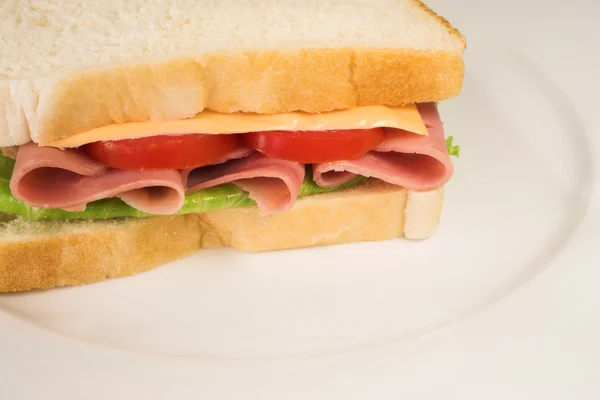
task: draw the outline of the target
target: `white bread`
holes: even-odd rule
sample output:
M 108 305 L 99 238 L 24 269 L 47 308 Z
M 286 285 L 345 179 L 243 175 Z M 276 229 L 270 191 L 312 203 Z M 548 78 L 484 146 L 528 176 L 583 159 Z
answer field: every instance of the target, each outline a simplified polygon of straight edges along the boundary
M 0 224 L 0 292 L 30 290 L 91 283 L 139 273 L 191 254 L 201 248 L 214 248 L 229 246 L 243 251 L 254 252 L 318 246 L 363 241 L 380 241 L 404 236 L 410 239 L 422 239 L 433 234 L 438 225 L 443 203 L 444 189 L 422 192 L 414 192 L 370 178 L 359 186 L 338 192 L 312 196 L 298 201 L 292 209 L 282 214 L 259 218 L 256 207 L 213 211 L 196 215 L 86 222 L 29 222 L 21 220 Z
M 465 37 L 417 0 L 131 0 L 75 0 L 67 2 L 44 0 L 3 0 L 0 9 L 0 147 L 24 144 L 32 139 L 42 145 L 90 129 L 114 123 L 184 119 L 203 111 L 275 113 L 294 111 L 323 112 L 363 105 L 395 105 L 442 100 L 458 95 L 463 84 Z M 249 252 L 266 251 L 398 238 L 423 239 L 432 235 L 438 226 L 444 197 L 444 188 L 420 193 L 371 179 L 355 188 L 301 199 L 288 213 L 260 218 L 255 207 L 215 211 L 195 215 L 101 221 L 28 222 L 20 219 L 0 223 L 0 292 L 30 290 L 90 283 L 140 273 L 205 248 L 230 247 Z
M 176 120 L 190 117 L 202 111 L 275 113 L 293 111 L 321 112 L 373 104 L 397 105 L 446 99 L 458 95 L 463 81 L 465 39 L 456 29 L 417 0 L 129 0 L 83 0 L 61 1 L 39 0 L 2 0 L 0 7 L 0 147 L 23 144 L 31 140 L 43 144 L 97 127 L 115 123 L 155 120 Z

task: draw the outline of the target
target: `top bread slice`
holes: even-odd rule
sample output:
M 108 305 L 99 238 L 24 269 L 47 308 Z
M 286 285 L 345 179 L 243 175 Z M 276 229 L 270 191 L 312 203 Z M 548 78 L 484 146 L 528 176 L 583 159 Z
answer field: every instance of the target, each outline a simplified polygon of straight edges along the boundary
M 0 6 L 0 147 L 24 144 L 32 140 L 43 145 L 94 128 L 115 123 L 185 119 L 206 109 L 227 113 L 239 112 L 274 113 L 295 111 L 324 112 L 364 105 L 397 105 L 442 100 L 458 95 L 462 86 L 464 67 L 462 58 L 466 39 L 446 21 L 417 0 L 129 0 L 76 0 L 65 2 L 45 0 L 3 0 Z

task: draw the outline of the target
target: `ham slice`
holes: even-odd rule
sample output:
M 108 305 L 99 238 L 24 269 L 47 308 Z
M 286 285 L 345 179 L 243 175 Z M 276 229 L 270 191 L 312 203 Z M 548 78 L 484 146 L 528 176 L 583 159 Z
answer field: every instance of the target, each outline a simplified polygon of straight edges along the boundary
M 427 190 L 439 188 L 449 181 L 453 173 L 453 166 L 446 148 L 444 132 L 436 103 L 425 103 L 417 105 L 422 118 L 428 129 L 428 137 L 401 130 L 391 129 L 385 129 L 385 141 L 372 151 L 355 160 L 322 163 L 313 165 L 313 179 L 320 187 L 333 187 L 343 184 L 358 175 L 377 178 L 392 184 L 398 185 L 413 190 Z
M 228 183 L 235 184 L 249 193 L 249 197 L 255 201 L 262 216 L 284 212 L 293 206 L 298 196 L 305 173 L 305 167 L 301 163 L 271 158 L 256 153 L 248 157 L 231 160 L 222 164 L 182 171 L 182 176 L 187 188 L 187 193 L 192 193 L 199 190 Z
M 111 169 L 95 161 L 80 151 L 74 150 L 64 150 L 48 147 L 40 147 L 33 143 L 20 146 L 10 184 L 11 191 L 14 197 L 30 205 L 42 208 L 57 208 L 69 211 L 84 211 L 88 202 L 113 197 L 118 197 L 131 206 L 143 212 L 154 214 L 171 214 L 176 212 L 182 207 L 185 197 L 185 193 L 181 174 L 176 170 L 154 171 L 131 171 Z
M 230 160 L 237 159 L 239 159 L 247 157 L 254 153 L 254 150 L 242 146 L 237 149 L 232 151 L 228 154 L 221 158 L 209 164 L 210 165 L 215 165 L 224 163 Z M 187 171 L 191 171 L 191 168 L 190 170 Z
M 33 143 L 20 146 L 18 153 L 5 147 L 1 152 L 17 157 L 10 187 L 14 197 L 32 206 L 47 208 L 58 208 L 70 211 L 83 211 L 89 202 L 112 197 L 117 197 L 138 210 L 152 214 L 172 214 L 181 209 L 186 195 L 207 188 L 229 183 L 236 185 L 249 193 L 249 197 L 256 202 L 261 215 L 277 214 L 290 209 L 296 202 L 305 174 L 305 166 L 301 163 L 271 158 L 247 148 L 240 148 L 209 166 L 186 170 L 151 170 L 133 171 L 112 169 L 92 159 L 79 150 L 61 150 L 50 147 L 40 147 Z M 435 103 L 417 104 L 417 106 L 430 135 L 424 136 L 400 130 L 385 128 L 385 141 L 374 150 L 355 160 L 313 164 L 313 177 L 318 186 L 333 187 L 343 184 L 358 175 L 373 177 L 414 190 L 425 190 L 442 187 L 453 175 L 453 167 L 446 149 L 443 126 Z

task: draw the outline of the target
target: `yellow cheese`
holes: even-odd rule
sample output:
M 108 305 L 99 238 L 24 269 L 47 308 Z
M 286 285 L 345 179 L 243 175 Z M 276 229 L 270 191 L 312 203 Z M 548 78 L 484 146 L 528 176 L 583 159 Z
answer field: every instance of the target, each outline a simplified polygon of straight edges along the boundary
M 198 133 L 209 134 L 231 134 L 260 131 L 284 130 L 289 131 L 312 131 L 342 129 L 366 129 L 380 127 L 385 127 L 401 129 L 424 135 L 429 134 L 415 105 L 397 107 L 377 106 L 367 106 L 316 114 L 297 112 L 268 115 L 264 114 L 242 113 L 225 114 L 207 111 L 200 113 L 192 118 L 177 121 L 155 122 L 137 122 L 109 125 L 94 129 L 48 144 L 53 147 L 68 148 L 78 147 L 89 143 L 101 141 L 112 141 L 162 135 L 178 135 Z

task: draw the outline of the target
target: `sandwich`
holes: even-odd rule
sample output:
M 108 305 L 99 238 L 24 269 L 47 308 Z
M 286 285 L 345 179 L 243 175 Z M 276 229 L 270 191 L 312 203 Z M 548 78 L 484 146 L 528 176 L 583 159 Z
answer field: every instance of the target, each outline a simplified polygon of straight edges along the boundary
M 173 0 L 52 2 L 31 0 L 2 2 L 0 6 L 0 224 L 0 291 L 7 292 L 86 284 L 139 273 L 189 255 L 203 248 L 231 247 L 250 253 L 369 241 L 426 239 L 434 234 L 439 224 L 446 188 L 454 173 L 452 157 L 460 150 L 446 133 L 437 104 L 460 94 L 463 83 L 465 39 L 457 29 L 418 0 L 265 0 L 177 1 Z

